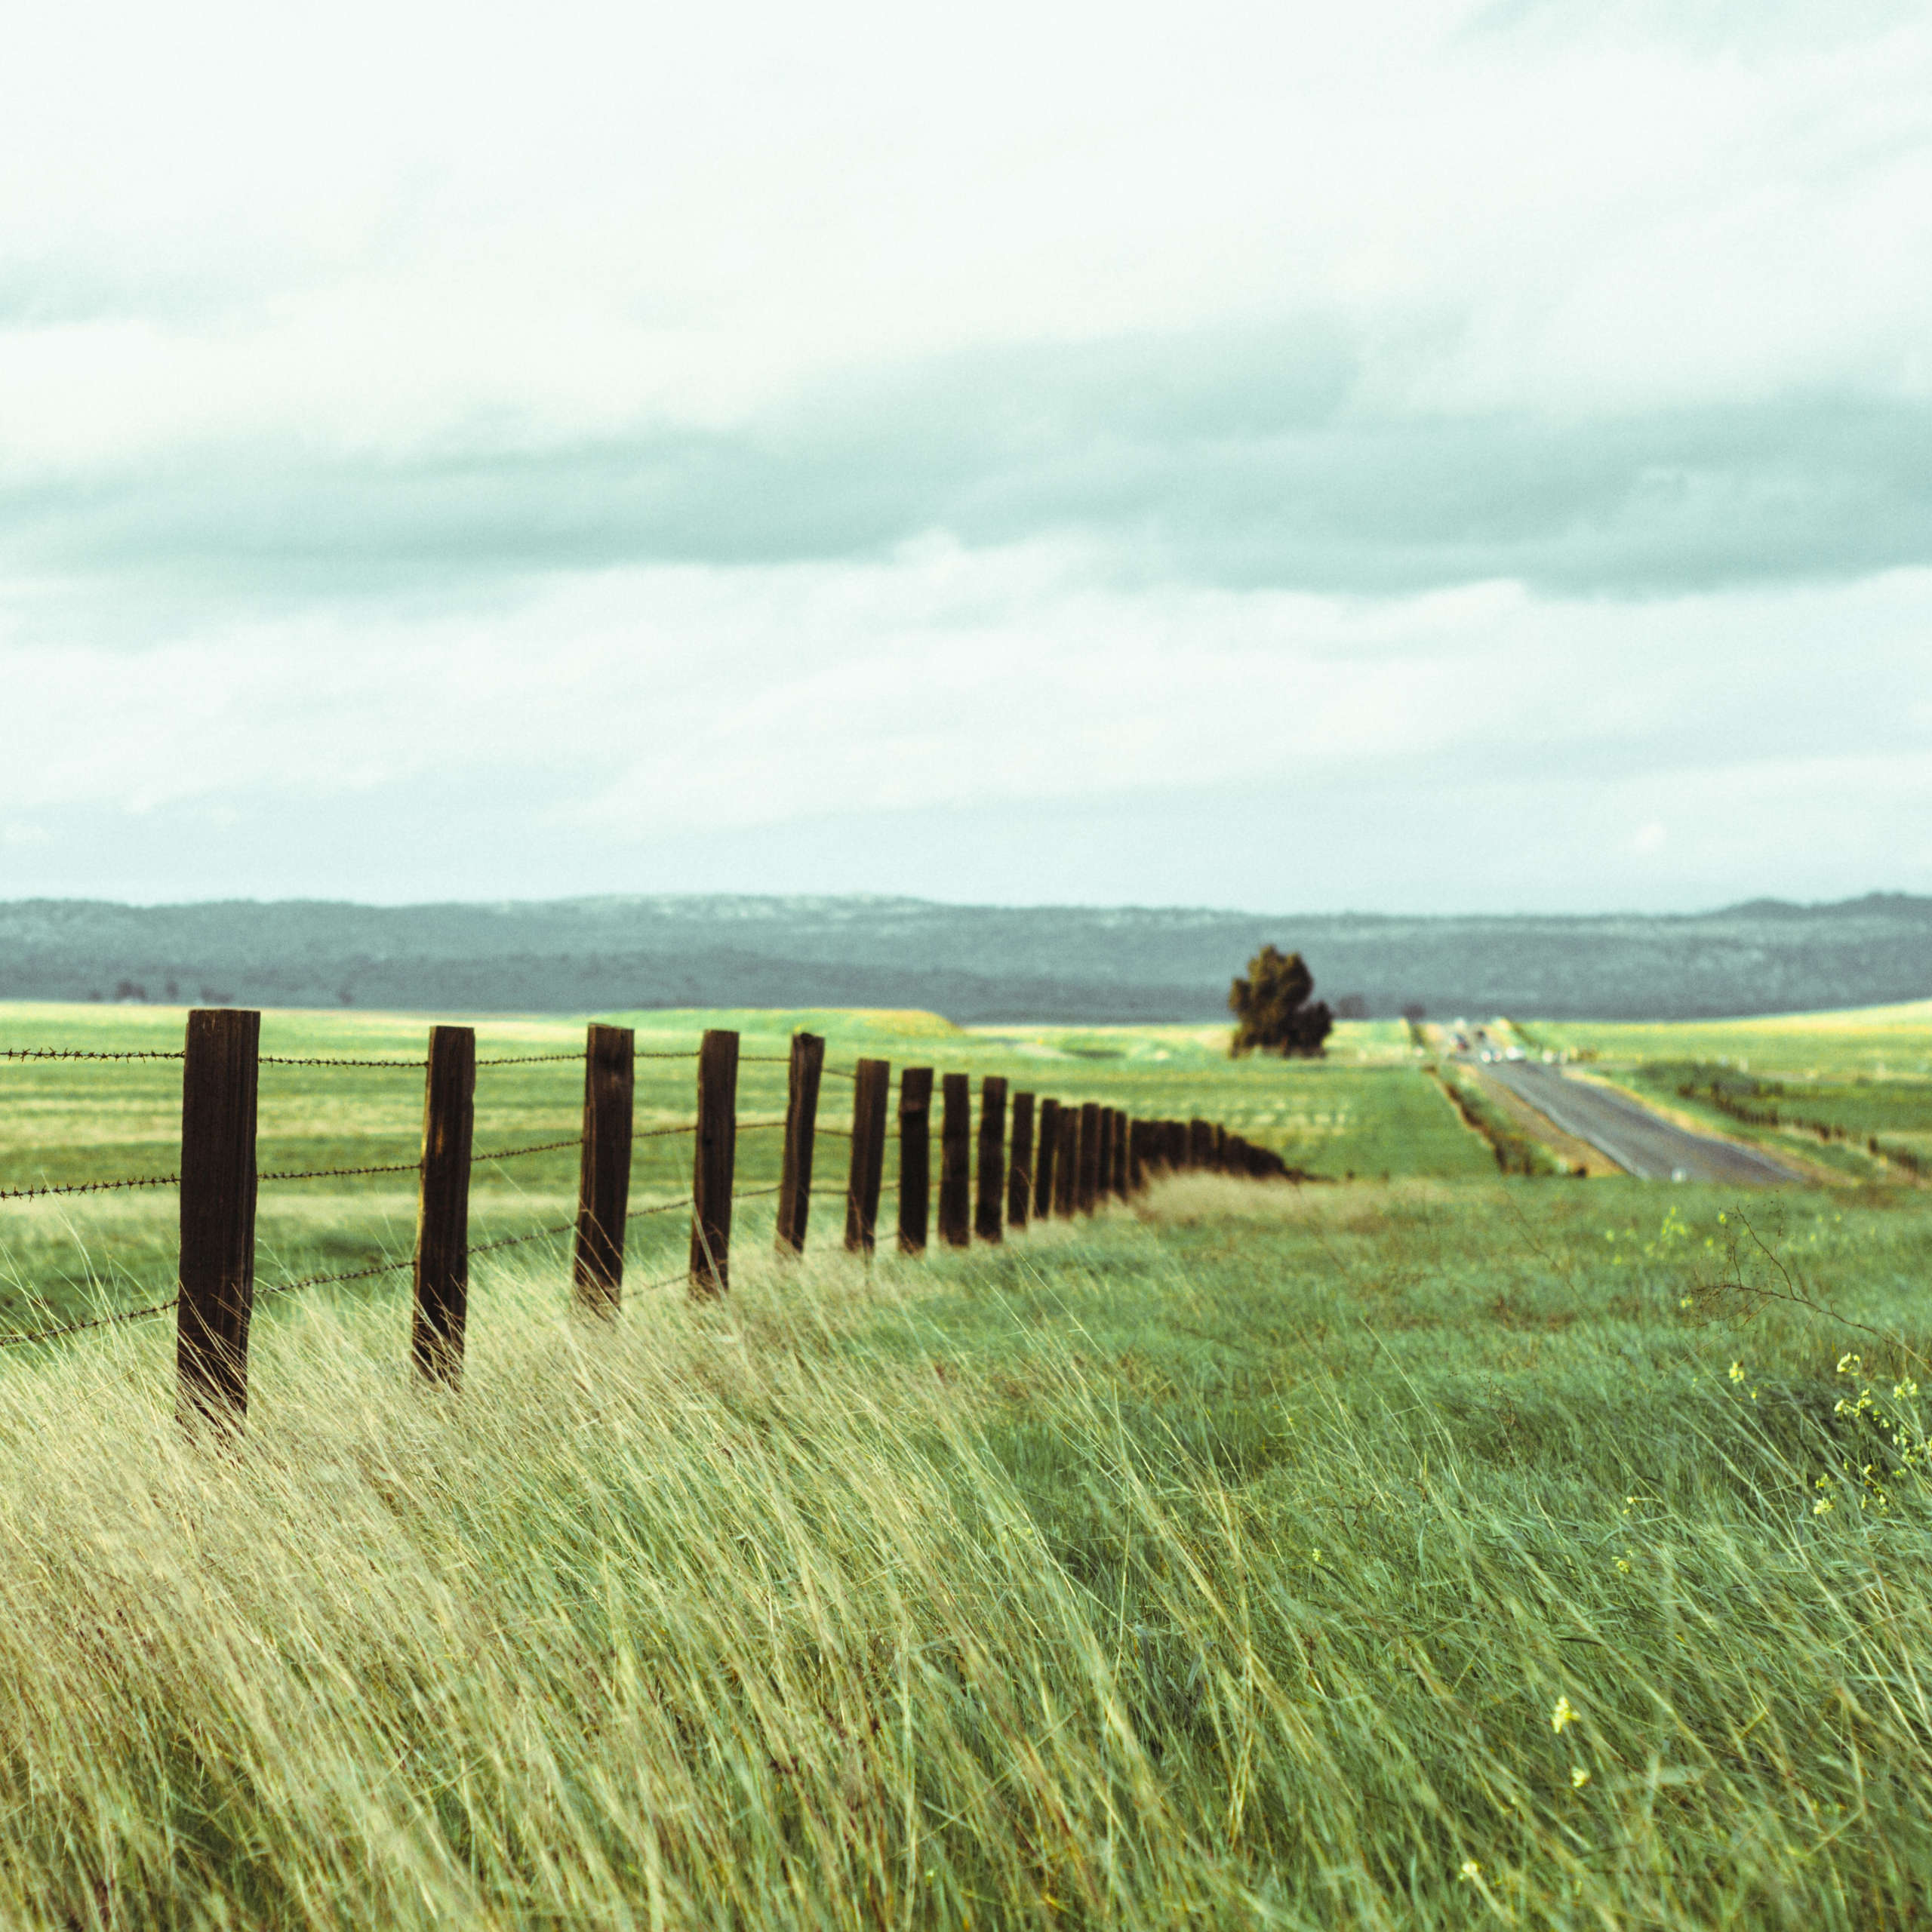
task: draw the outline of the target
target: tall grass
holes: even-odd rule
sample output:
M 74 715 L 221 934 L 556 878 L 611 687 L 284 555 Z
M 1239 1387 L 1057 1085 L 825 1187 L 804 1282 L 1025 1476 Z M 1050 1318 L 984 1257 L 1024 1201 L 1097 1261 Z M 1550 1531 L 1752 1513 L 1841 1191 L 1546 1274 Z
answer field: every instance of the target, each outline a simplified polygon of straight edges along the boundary
M 1724 1373 L 1729 1334 L 1684 1325 L 1689 1237 L 1647 1235 L 1628 1263 L 1602 1238 L 1604 1210 L 1654 1201 L 1632 1188 L 1291 1190 L 1198 1180 L 1161 1189 L 1149 1210 L 923 1266 L 746 1263 L 725 1302 L 638 1301 L 614 1325 L 574 1320 L 554 1268 L 494 1270 L 479 1283 L 467 1385 L 454 1400 L 411 1385 L 394 1306 L 315 1303 L 263 1328 L 246 1438 L 226 1454 L 183 1441 L 173 1423 L 165 1336 L 130 1330 L 0 1374 L 0 1920 L 78 1926 L 1209 1924 L 1867 1925 L 1909 1920 L 1932 1889 L 1928 1513 L 1912 1471 L 1861 1510 L 1865 1418 L 1838 1414 L 1829 1324 L 1783 1304 L 1761 1316 L 1743 1382 Z M 1923 1263 L 1922 1218 L 1830 1233 L 1876 1274 Z

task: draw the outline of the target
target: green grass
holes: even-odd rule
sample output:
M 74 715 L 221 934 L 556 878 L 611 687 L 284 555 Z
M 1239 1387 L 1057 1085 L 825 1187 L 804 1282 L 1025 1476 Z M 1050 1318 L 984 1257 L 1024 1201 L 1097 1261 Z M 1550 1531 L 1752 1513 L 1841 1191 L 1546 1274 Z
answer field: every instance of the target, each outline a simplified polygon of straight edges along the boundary
M 249 1435 L 218 1457 L 177 1438 L 165 1333 L 122 1330 L 0 1377 L 0 1678 L 7 1715 L 0 1917 L 41 1924 L 1451 1924 L 1865 1925 L 1907 1920 L 1932 1888 L 1926 1589 L 1932 1529 L 1921 1472 L 1859 1473 L 1897 1459 L 1865 1420 L 1833 1413 L 1863 1389 L 1918 1427 L 1887 1346 L 1807 1309 L 1723 1289 L 1734 1204 L 1694 1189 L 1417 1183 L 1328 1190 L 1179 1181 L 1143 1210 L 927 1264 L 750 1262 L 723 1306 L 637 1297 L 614 1329 L 573 1323 L 555 1263 L 481 1269 L 467 1388 L 454 1402 L 411 1389 L 401 1300 L 300 1303 L 258 1341 Z M 1786 1199 L 1777 1254 L 1811 1292 L 1924 1352 L 1927 1215 L 1895 1197 Z
M 1880 1183 L 1745 1198 L 1700 1186 L 1509 1180 L 1398 1046 L 1308 1068 L 1232 1066 L 1183 1029 L 913 1032 L 927 1020 L 829 1022 L 835 1063 L 860 1051 L 1015 1072 L 1072 1098 L 1192 1094 L 1285 1135 L 1313 1114 L 1329 1152 L 1414 1140 L 1433 1172 L 1317 1188 L 1183 1177 L 1137 1204 L 969 1252 L 860 1266 L 817 1230 L 804 1266 L 780 1265 L 755 1223 L 721 1303 L 633 1291 L 615 1324 L 573 1318 L 560 1247 L 479 1260 L 461 1396 L 412 1383 L 405 1280 L 263 1304 L 245 1438 L 219 1454 L 176 1429 L 169 1324 L 111 1329 L 0 1364 L 0 1923 L 38 1926 L 1271 1926 L 1860 1927 L 1912 1923 L 1932 1906 L 1931 1507 L 1924 1441 L 1932 1209 L 1924 1190 Z M 10 1158 L 171 1163 L 168 1084 L 145 1069 L 15 1066 Z M 283 1145 L 412 1147 L 416 1081 L 371 1072 L 318 1128 L 294 1070 L 272 1124 L 264 1069 L 265 1166 Z M 48 1224 L 48 1203 L 8 1204 L 7 1252 L 37 1240 L 106 1267 L 143 1225 L 162 1264 L 172 1203 L 112 1196 Z M 284 1258 L 381 1232 L 408 1251 L 406 1195 L 360 1183 L 272 1211 Z M 574 1068 L 506 1070 L 479 1115 L 479 1144 L 574 1121 Z M 420 1052 L 420 1021 L 269 1015 L 268 1051 Z M 491 1180 L 490 1214 L 534 1224 L 568 1200 L 568 1161 L 545 1188 Z M 100 1040 L 172 1044 L 178 1018 L 96 1012 Z M 538 1051 L 574 1029 L 493 1022 L 483 1050 Z M 683 1063 L 649 1063 L 652 1107 L 688 1094 Z M 652 1016 L 643 1047 L 685 1041 L 702 1016 Z M 89 1017 L 41 1014 L 48 1039 Z

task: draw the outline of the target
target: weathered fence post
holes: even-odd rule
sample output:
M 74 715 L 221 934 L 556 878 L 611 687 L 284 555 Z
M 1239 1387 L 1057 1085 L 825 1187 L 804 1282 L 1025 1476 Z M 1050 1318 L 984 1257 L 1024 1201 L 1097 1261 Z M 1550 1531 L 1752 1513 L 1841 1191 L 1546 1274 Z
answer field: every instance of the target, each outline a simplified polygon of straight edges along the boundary
M 951 1246 L 967 1246 L 971 1242 L 971 1093 L 969 1077 L 963 1073 L 942 1075 L 943 1100 L 938 1231 L 941 1241 Z
M 693 1164 L 693 1207 L 688 1270 L 690 1293 L 697 1297 L 716 1296 L 729 1287 L 729 1253 L 735 1168 L 736 1089 L 740 1039 L 735 1030 L 707 1029 L 703 1035 L 697 1064 L 697 1117 Z
M 1145 1186 L 1145 1168 L 1148 1122 L 1135 1118 L 1129 1121 L 1127 1140 L 1127 1186 L 1130 1195 L 1138 1194 Z
M 877 1211 L 882 1183 L 884 1146 L 890 1084 L 890 1063 L 863 1058 L 857 1063 L 844 1244 L 847 1251 L 871 1255 L 875 1251 Z
M 599 1313 L 615 1314 L 620 1301 L 626 1238 L 628 1196 L 632 1161 L 635 1058 L 633 1030 L 592 1023 L 587 1031 L 578 1204 L 573 1265 L 573 1291 L 578 1306 Z
M 1082 1104 L 1078 1118 L 1078 1164 L 1076 1180 L 1076 1205 L 1080 1214 L 1091 1215 L 1095 1211 L 1097 1202 L 1100 1151 L 1101 1110 L 1097 1103 L 1091 1102 Z
M 1188 1164 L 1191 1168 L 1199 1170 L 1211 1169 L 1214 1164 L 1214 1130 L 1211 1122 L 1196 1118 L 1190 1120 Z
M 1213 1130 L 1212 1164 L 1216 1171 L 1225 1173 L 1230 1170 L 1227 1150 L 1229 1135 L 1224 1125 L 1217 1121 Z
M 1015 1091 L 1011 1099 L 1011 1130 L 1008 1171 L 1007 1220 L 1011 1227 L 1023 1230 L 1027 1227 L 1031 1214 L 1035 1095 L 1031 1091 Z
M 256 1189 L 255 1149 L 260 1014 L 251 1010 L 193 1010 L 187 1017 L 184 1051 L 179 1215 L 180 1238 L 177 1322 L 177 1420 L 187 1427 L 205 1423 L 221 1431 L 239 1429 L 246 1412 L 248 1328 L 252 1310 Z
M 775 1244 L 779 1254 L 795 1257 L 802 1253 L 808 1230 L 815 1140 L 815 1126 L 825 1043 L 823 1037 L 799 1031 L 792 1035 L 788 1073 L 788 1096 Z
M 1124 1201 L 1129 1198 L 1129 1145 L 1133 1124 L 1124 1111 L 1116 1109 L 1114 1118 L 1114 1129 L 1111 1145 L 1112 1160 L 1109 1184 L 1115 1197 Z
M 1071 1218 L 1076 1211 L 1080 1159 L 1081 1109 L 1064 1105 L 1059 1112 L 1054 1180 L 1054 1209 L 1057 1218 Z
M 466 1318 L 469 1196 L 474 1113 L 475 1036 L 472 1028 L 439 1026 L 430 1029 L 419 1184 L 419 1217 L 414 1275 L 411 1355 L 415 1367 L 426 1379 L 454 1384 L 460 1380 Z
M 1005 1160 L 1007 1082 L 1002 1076 L 987 1075 L 982 1081 L 980 1124 L 977 1140 L 974 1232 L 981 1241 L 997 1244 L 1002 1240 L 1003 1204 L 1006 1180 Z
M 898 1240 L 900 1253 L 911 1256 L 923 1254 L 928 1244 L 931 1188 L 930 1121 L 934 1069 L 907 1068 L 901 1072 L 900 1093 L 900 1169 Z
M 1038 1136 L 1032 1198 L 1034 1213 L 1041 1218 L 1051 1218 L 1056 1210 L 1056 1172 L 1060 1137 L 1060 1105 L 1057 1099 L 1049 1096 L 1039 1101 Z
M 1097 1137 L 1096 1180 L 1094 1201 L 1096 1205 L 1110 1192 L 1112 1163 L 1112 1138 L 1114 1124 L 1113 1110 L 1103 1105 L 1100 1107 L 1096 1122 Z

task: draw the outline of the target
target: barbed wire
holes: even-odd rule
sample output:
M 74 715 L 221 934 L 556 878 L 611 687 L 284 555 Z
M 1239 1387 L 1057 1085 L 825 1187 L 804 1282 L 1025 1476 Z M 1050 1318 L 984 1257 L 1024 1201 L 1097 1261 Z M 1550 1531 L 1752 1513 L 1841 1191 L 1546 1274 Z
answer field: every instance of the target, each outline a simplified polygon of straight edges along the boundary
M 11 1060 L 79 1060 L 97 1061 L 180 1060 L 186 1057 L 183 1051 L 161 1051 L 135 1050 L 115 1051 L 57 1048 L 0 1049 L 0 1059 Z
M 506 1160 L 519 1156 L 582 1146 L 581 1136 L 576 1136 L 566 1140 L 546 1143 L 539 1143 L 507 1149 L 472 1154 L 472 1165 L 486 1161 Z
M 399 1260 L 386 1262 L 356 1269 L 303 1277 L 294 1281 L 266 1285 L 260 1291 L 264 1295 L 291 1293 L 313 1287 L 367 1278 L 414 1269 L 414 1256 Z
M 634 1051 L 633 1058 L 638 1060 L 694 1060 L 699 1057 L 699 1050 L 694 1049 L 678 1051 Z
M 272 1171 L 257 1174 L 257 1183 L 286 1181 L 420 1171 L 420 1160 L 405 1162 L 318 1170 Z
M 694 1196 L 688 1195 L 669 1201 L 654 1204 L 632 1211 L 632 1218 L 670 1211 L 694 1204 Z
M 270 1055 L 257 1055 L 257 1065 L 315 1067 L 386 1068 L 423 1070 L 429 1065 L 426 1058 L 410 1060 Z
M 29 1199 L 58 1195 L 74 1195 L 124 1189 L 133 1189 L 178 1185 L 180 1176 L 177 1174 L 114 1180 L 66 1184 L 52 1184 L 20 1189 L 0 1189 L 0 1200 Z
M 494 1066 L 583 1060 L 586 1056 L 583 1050 L 576 1051 L 514 1056 L 494 1057 L 477 1060 L 474 1063 L 477 1067 Z
M 472 1246 L 466 1251 L 471 1257 L 544 1238 L 574 1232 L 576 1225 L 574 1221 L 542 1228 L 519 1235 L 503 1237 Z
M 178 1305 L 178 1295 L 167 1301 L 126 1311 L 118 1311 L 69 1324 L 29 1332 L 0 1335 L 0 1348 L 17 1346 L 57 1338 L 99 1327 L 135 1321 L 167 1312 Z
M 679 1125 L 635 1131 L 632 1137 L 633 1140 L 694 1133 L 698 1124 L 695 1121 Z

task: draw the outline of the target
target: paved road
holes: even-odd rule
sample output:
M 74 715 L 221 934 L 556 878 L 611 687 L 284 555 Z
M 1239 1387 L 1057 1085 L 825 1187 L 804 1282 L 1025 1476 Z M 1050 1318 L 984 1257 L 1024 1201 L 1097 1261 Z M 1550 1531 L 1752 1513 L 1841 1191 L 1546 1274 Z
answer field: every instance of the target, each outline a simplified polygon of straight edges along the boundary
M 1591 1083 L 1565 1078 L 1558 1068 L 1534 1062 L 1497 1060 L 1481 1069 L 1547 1117 L 1556 1127 L 1596 1148 L 1629 1174 L 1645 1179 L 1707 1181 L 1746 1186 L 1789 1185 L 1801 1177 L 1755 1149 L 1684 1130 L 1639 1104 Z

